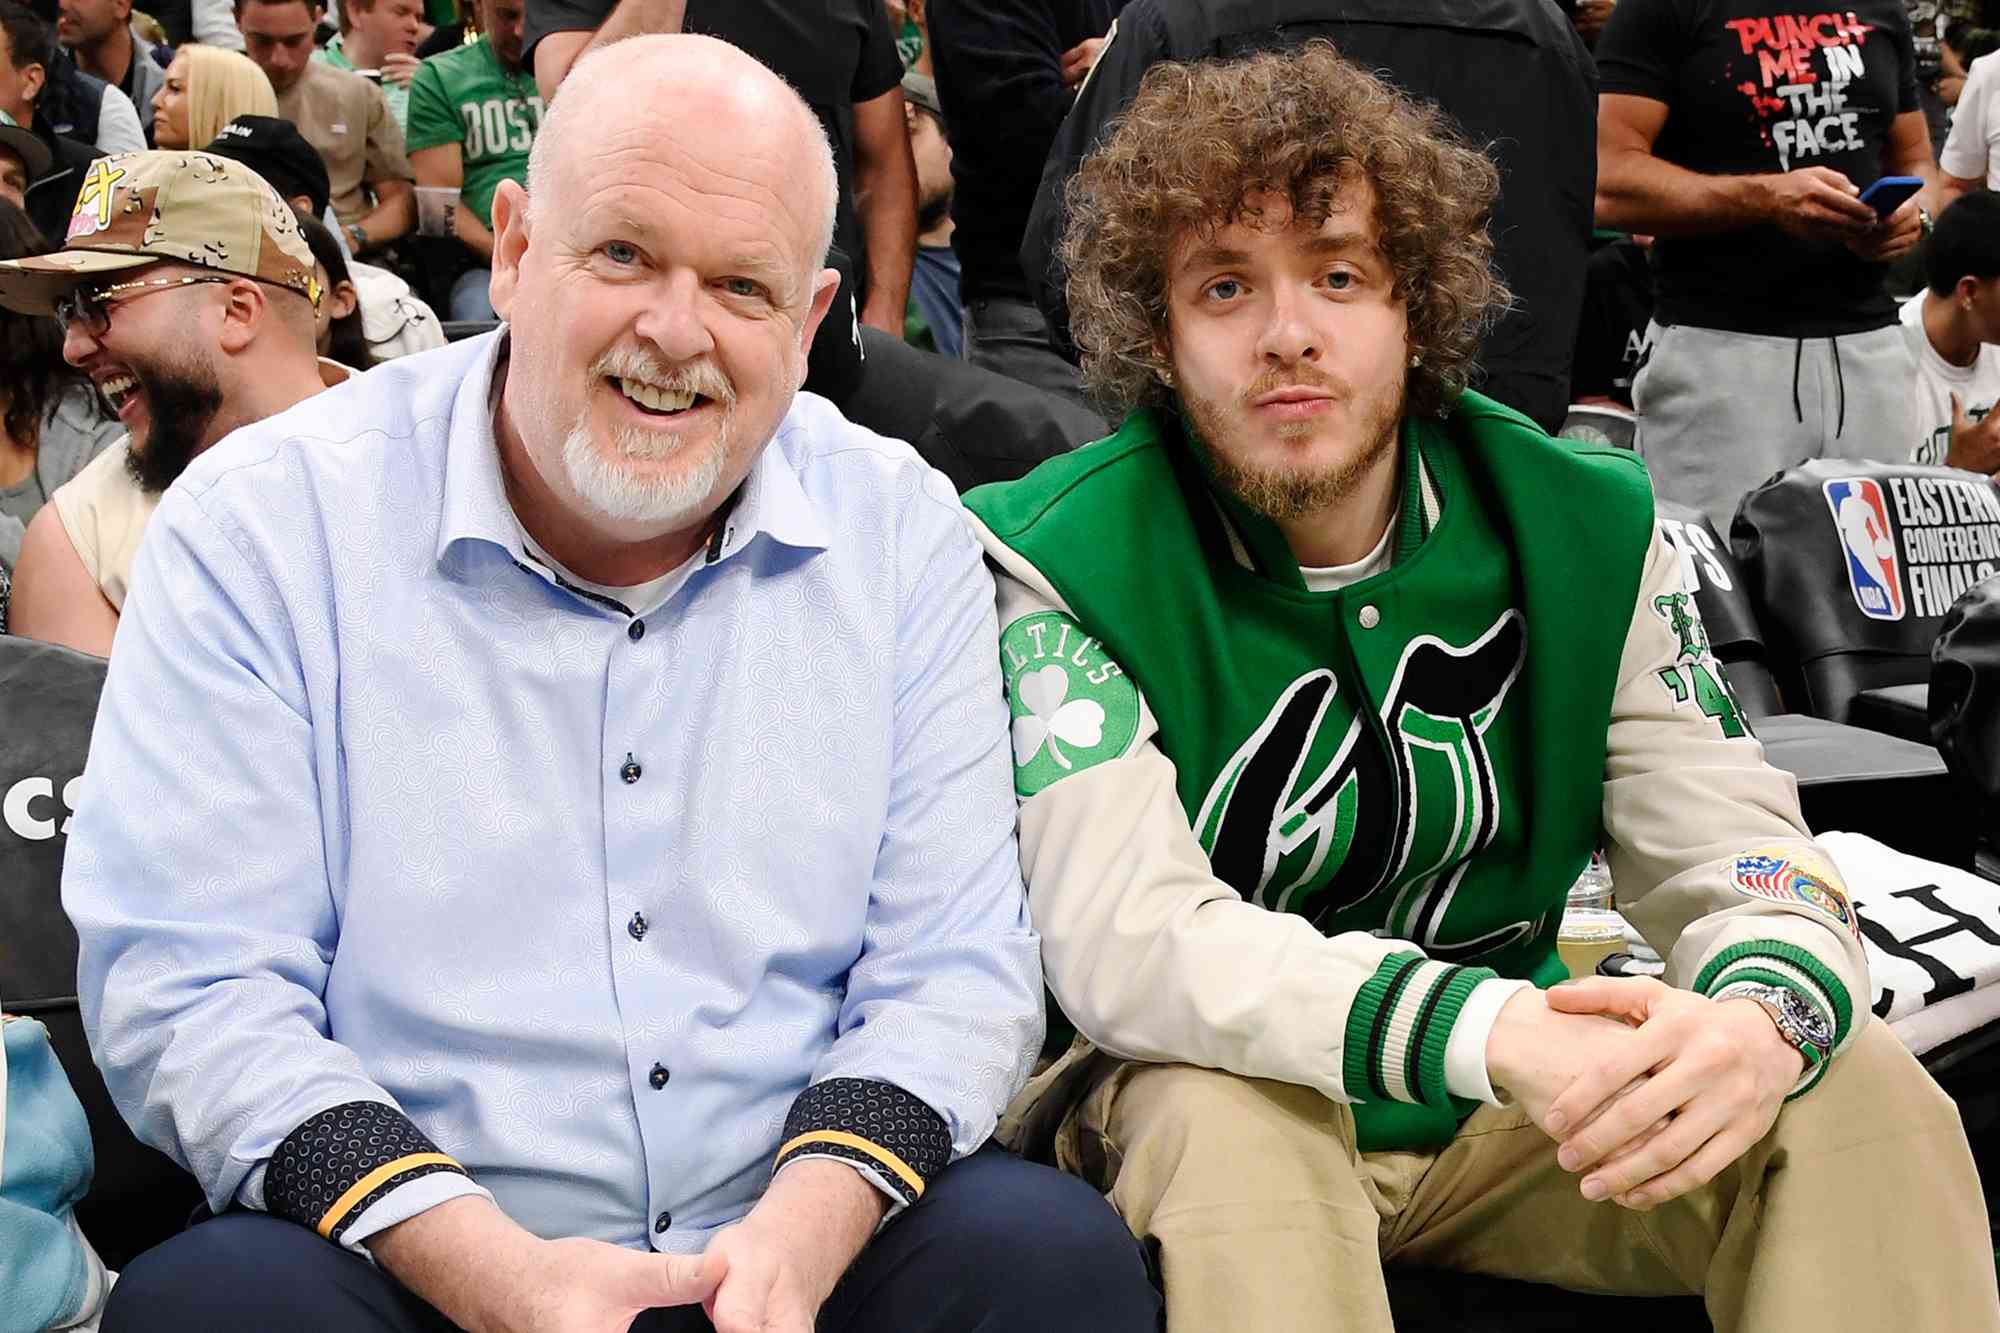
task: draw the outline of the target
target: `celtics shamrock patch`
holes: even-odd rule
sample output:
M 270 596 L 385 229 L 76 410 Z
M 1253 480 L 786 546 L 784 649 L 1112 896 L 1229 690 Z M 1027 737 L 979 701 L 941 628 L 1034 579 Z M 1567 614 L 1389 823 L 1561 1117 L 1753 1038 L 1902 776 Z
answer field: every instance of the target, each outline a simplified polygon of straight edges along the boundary
M 1024 616 L 1010 623 L 1001 635 L 1002 670 L 1011 711 L 1017 794 L 1026 799 L 1060 778 L 1124 754 L 1138 731 L 1140 703 L 1137 687 L 1105 652 L 1101 642 L 1087 635 L 1070 617 L 1053 610 Z

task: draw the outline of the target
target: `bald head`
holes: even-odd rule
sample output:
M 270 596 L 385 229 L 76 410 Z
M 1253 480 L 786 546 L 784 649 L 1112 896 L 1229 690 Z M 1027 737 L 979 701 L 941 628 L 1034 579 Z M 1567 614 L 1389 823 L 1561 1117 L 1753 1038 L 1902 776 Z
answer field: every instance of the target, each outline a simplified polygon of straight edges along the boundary
M 731 46 L 702 36 L 662 35 L 628 38 L 589 55 L 570 70 L 531 149 L 528 188 L 503 180 L 493 198 L 492 304 L 509 323 L 510 352 L 496 424 L 512 467 L 547 486 L 548 522 L 567 531 L 597 568 L 636 573 L 638 578 L 607 579 L 574 562 L 569 566 L 597 581 L 638 582 L 664 572 L 744 478 L 777 431 L 804 379 L 810 345 L 837 293 L 839 273 L 823 267 L 836 197 L 831 152 L 811 110 L 776 76 Z
M 816 114 L 781 77 L 735 46 L 712 37 L 690 34 L 634 36 L 591 50 L 571 68 L 539 126 L 530 155 L 528 186 L 530 220 L 551 200 L 579 187 L 587 190 L 594 164 L 621 151 L 620 137 L 653 138 L 719 172 L 762 175 L 782 195 L 800 180 L 817 183 L 804 206 L 817 241 L 808 263 L 817 269 L 832 243 L 839 188 L 832 150 Z

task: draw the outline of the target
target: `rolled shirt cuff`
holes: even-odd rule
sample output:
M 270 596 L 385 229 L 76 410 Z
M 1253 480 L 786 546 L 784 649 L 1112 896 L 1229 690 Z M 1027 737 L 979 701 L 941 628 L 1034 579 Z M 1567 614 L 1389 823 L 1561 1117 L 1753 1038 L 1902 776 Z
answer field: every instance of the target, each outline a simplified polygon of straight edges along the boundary
M 1451 1030 L 1445 1052 L 1444 1077 L 1447 1090 L 1452 1096 L 1479 1101 L 1496 1107 L 1507 1104 L 1492 1086 L 1487 1065 L 1487 1044 L 1502 1007 L 1520 990 L 1535 988 L 1532 982 L 1521 979 L 1497 978 L 1480 982 L 1465 1001 Z
M 366 1241 L 391 1227 L 452 1199 L 472 1195 L 492 1200 L 490 1192 L 463 1173 L 441 1171 L 422 1175 L 396 1186 L 354 1217 L 342 1233 L 340 1242 L 344 1248 L 372 1257 L 365 1247 Z
M 910 1204 L 909 1192 L 899 1179 L 892 1185 L 890 1176 L 873 1163 L 831 1153 L 803 1150 L 790 1153 L 784 1157 L 779 1171 L 804 1160 L 830 1160 L 850 1168 L 889 1202 L 881 1220 L 883 1226 L 903 1211 Z
M 826 1157 L 846 1162 L 891 1198 L 893 1209 L 913 1204 L 952 1157 L 952 1138 L 944 1118 L 919 1098 L 886 1081 L 858 1078 L 833 1078 L 807 1087 L 796 1099 L 786 1121 L 772 1174 L 801 1157 Z
M 268 1211 L 308 1227 L 327 1239 L 346 1246 L 349 1232 L 358 1221 L 409 1185 L 434 1175 L 452 1175 L 471 1183 L 462 1165 L 436 1147 L 398 1108 L 381 1102 L 357 1101 L 335 1106 L 313 1116 L 282 1140 L 267 1165 L 262 1184 Z M 431 1201 L 402 1212 L 396 1222 L 442 1200 L 434 1189 L 426 1194 Z M 377 1220 L 376 1230 L 393 1223 Z

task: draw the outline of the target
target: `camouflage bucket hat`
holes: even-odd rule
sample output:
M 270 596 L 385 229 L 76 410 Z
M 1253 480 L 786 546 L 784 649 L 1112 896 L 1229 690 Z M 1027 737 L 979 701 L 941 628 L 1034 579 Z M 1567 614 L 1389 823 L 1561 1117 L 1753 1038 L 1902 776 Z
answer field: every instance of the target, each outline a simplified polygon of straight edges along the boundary
M 0 305 L 23 313 L 47 315 L 72 287 L 102 276 L 169 259 L 295 290 L 317 307 L 321 294 L 313 258 L 291 209 L 260 176 L 241 164 L 202 152 L 152 151 L 97 159 L 87 168 L 61 249 L 50 254 L 0 262 Z

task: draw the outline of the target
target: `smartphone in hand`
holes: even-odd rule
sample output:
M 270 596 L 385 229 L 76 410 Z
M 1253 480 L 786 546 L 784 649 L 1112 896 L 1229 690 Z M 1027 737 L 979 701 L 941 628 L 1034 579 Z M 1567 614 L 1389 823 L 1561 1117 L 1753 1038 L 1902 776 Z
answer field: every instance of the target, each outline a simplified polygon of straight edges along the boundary
M 1879 218 L 1886 219 L 1923 188 L 1922 179 L 1911 176 L 1883 176 L 1870 185 L 1859 196 L 1860 201 L 1874 209 Z

